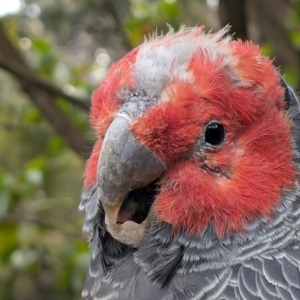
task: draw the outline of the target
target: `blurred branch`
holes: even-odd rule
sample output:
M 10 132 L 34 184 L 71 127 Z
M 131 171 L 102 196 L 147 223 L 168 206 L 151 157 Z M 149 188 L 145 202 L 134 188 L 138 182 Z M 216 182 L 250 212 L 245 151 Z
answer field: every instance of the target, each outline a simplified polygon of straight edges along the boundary
M 246 8 L 247 0 L 220 0 L 219 15 L 222 26 L 229 24 L 231 25 L 230 32 L 235 35 L 235 38 L 240 38 L 245 41 L 248 37 L 247 26 L 247 19 Z
M 125 13 L 124 11 L 128 12 L 130 4 L 128 0 L 122 0 L 122 4 L 115 1 L 107 0 L 103 1 L 103 9 L 108 13 L 109 13 L 115 22 L 116 26 L 116 30 L 119 35 L 126 50 L 129 51 L 131 48 L 130 44 L 126 36 L 126 33 L 123 28 L 123 21 L 121 15 L 123 15 L 123 17 Z M 123 9 L 121 11 L 120 7 L 121 8 Z
M 5 33 L 2 23 L 0 21 L 0 63 L 1 61 L 3 66 L 6 60 L 6 69 L 18 80 L 23 91 L 28 94 L 35 105 L 39 108 L 41 112 L 48 120 L 51 123 L 55 130 L 72 149 L 78 154 L 85 159 L 88 158 L 91 147 L 90 143 L 84 135 L 54 103 L 55 97 L 59 95 L 53 91 L 57 89 L 53 87 L 50 88 L 48 84 L 41 84 L 41 79 L 36 79 L 37 77 L 33 71 L 27 64 L 16 48 L 11 44 Z M 65 95 L 62 91 L 59 96 Z
M 253 10 L 253 16 L 254 20 L 259 28 L 263 39 L 269 42 L 273 45 L 274 52 L 276 57 L 275 61 L 277 65 L 282 67 L 289 66 L 294 66 L 298 70 L 300 70 L 300 51 L 295 48 L 292 44 L 288 37 L 288 33 L 284 26 L 284 24 L 282 21 L 282 16 L 288 15 L 290 7 L 287 5 L 286 1 L 274 1 L 266 0 L 264 1 L 251 1 L 250 3 Z M 300 88 L 300 78 L 298 78 L 297 89 L 298 91 Z
M 42 88 L 52 95 L 61 97 L 75 105 L 76 105 L 86 110 L 90 109 L 89 108 L 89 101 L 85 99 L 79 99 L 66 93 L 62 90 L 55 86 L 42 80 L 36 76 L 32 73 L 28 73 L 26 69 L 21 65 L 18 64 L 13 61 L 8 60 L 0 51 L 0 67 L 21 79 L 31 84 L 34 84 Z
M 293 1 L 292 3 L 291 0 L 283 0 L 284 3 L 292 9 L 295 9 L 296 4 L 295 6 L 296 3 Z
M 22 223 L 31 223 L 37 225 L 41 228 L 44 228 L 50 230 L 54 230 L 55 232 L 59 232 L 68 236 L 68 238 L 71 237 L 75 239 L 80 239 L 82 238 L 82 234 L 78 234 L 78 232 L 71 229 L 67 229 L 65 225 L 66 225 L 66 222 L 61 220 L 54 220 L 51 222 L 47 221 L 47 222 L 39 218 L 33 216 L 21 214 L 7 214 L 4 219 L 5 222 Z
M 220 0 L 219 13 L 219 15 L 222 26 L 229 24 L 231 25 L 231 30 L 230 30 L 232 34 L 235 34 L 235 38 L 242 38 L 240 39 L 245 40 L 248 38 L 247 25 L 246 7 L 247 1 L 245 0 Z
M 10 131 L 14 130 L 23 131 L 23 132 L 25 131 L 29 132 L 29 131 L 37 133 L 46 134 L 48 135 L 54 132 L 51 129 L 51 128 L 44 126 L 39 125 L 41 124 L 28 124 L 12 122 L 0 122 L 0 127 Z

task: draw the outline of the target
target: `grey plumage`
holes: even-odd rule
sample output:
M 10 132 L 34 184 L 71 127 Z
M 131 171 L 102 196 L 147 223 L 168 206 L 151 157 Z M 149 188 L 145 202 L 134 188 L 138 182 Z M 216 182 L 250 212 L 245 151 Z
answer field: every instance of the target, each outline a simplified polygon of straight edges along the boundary
M 153 225 L 145 238 L 144 244 L 138 249 L 131 248 L 112 239 L 107 232 L 101 236 L 101 229 L 106 228 L 101 221 L 101 212 L 97 215 L 100 219 L 98 230 L 100 234 L 91 236 L 91 253 L 97 253 L 94 259 L 91 254 L 91 265 L 85 288 L 86 299 L 166 299 L 170 300 L 197 299 L 285 299 L 300 299 L 300 251 L 299 246 L 300 212 L 299 207 L 300 197 L 291 192 L 277 210 L 285 214 L 262 226 L 250 224 L 256 229 L 246 238 L 237 235 L 226 239 L 220 240 L 215 237 L 212 229 L 208 227 L 201 237 L 187 236 L 183 231 L 175 239 L 170 239 L 171 228 L 167 225 L 160 227 Z M 201 243 L 202 239 L 208 243 Z

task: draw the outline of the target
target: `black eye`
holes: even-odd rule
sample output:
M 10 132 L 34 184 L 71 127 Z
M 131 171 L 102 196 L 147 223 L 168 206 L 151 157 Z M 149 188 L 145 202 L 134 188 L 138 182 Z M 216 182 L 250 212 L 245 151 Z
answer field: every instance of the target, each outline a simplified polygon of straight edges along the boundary
M 205 136 L 205 142 L 215 146 L 220 145 L 223 141 L 225 137 L 225 131 L 223 125 L 215 121 L 213 121 L 206 127 Z

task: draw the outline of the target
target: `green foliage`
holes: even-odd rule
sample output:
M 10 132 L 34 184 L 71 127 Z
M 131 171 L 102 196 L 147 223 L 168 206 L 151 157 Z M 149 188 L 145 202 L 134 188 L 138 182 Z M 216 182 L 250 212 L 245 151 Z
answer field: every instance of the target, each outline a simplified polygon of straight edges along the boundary
M 128 33 L 130 43 L 132 47 L 137 46 L 141 41 L 144 36 L 156 31 L 161 28 L 166 28 L 166 24 L 172 20 L 172 26 L 175 26 L 177 30 L 180 25 L 179 20 L 179 15 L 180 9 L 179 5 L 177 1 L 164 1 L 164 0 L 148 2 L 141 0 L 139 1 L 133 1 L 131 6 L 131 10 L 133 15 L 128 19 L 125 25 Z
M 39 37 L 40 38 L 35 38 L 31 39 L 32 50 L 36 51 L 39 55 L 39 59 L 37 67 L 37 72 L 42 76 L 46 78 L 53 74 L 54 71 L 58 61 L 58 57 L 53 49 L 53 46 L 47 41 Z
M 18 93 L 18 88 L 11 78 L 4 73 L 0 71 L 0 86 L 2 91 L 0 117 L 0 251 L 0 299 L 6 300 L 17 299 L 78 299 L 88 265 L 88 246 L 86 241 L 81 235 L 82 215 L 77 210 L 81 190 L 83 169 L 84 162 L 71 150 L 67 147 L 59 136 L 54 133 L 50 125 L 46 122 L 37 108 L 33 106 L 23 94 Z M 63 109 L 66 113 L 71 115 L 82 128 L 87 129 L 86 121 L 87 116 L 64 101 L 57 99 L 65 105 Z
M 0 271 L 0 299 L 12 299 L 11 294 L 22 292 L 19 296 L 15 295 L 16 299 L 45 299 L 43 290 L 52 290 L 47 299 L 71 299 L 79 294 L 81 285 L 87 266 L 87 244 L 81 237 L 81 224 L 77 207 L 81 183 L 82 163 L 77 156 L 65 147 L 57 136 L 52 136 L 39 155 L 34 157 L 26 163 L 20 171 L 12 172 L 3 169 L 0 174 Z M 22 280 L 24 275 L 30 288 L 26 291 L 26 287 L 21 291 L 17 291 L 18 280 Z M 11 140 L 13 148 L 17 141 Z
M 129 42 L 131 47 L 137 46 L 142 41 L 145 36 L 148 36 L 155 32 L 159 34 L 162 32 L 167 32 L 169 29 L 167 25 L 171 26 L 174 30 L 178 30 L 182 24 L 189 26 L 195 26 L 200 20 L 201 24 L 203 19 L 200 14 L 194 14 L 193 9 L 199 10 L 199 12 L 202 8 L 204 13 L 206 9 L 203 5 L 203 1 L 195 1 L 191 0 L 187 2 L 183 0 L 158 0 L 154 1 L 136 0 L 131 2 L 131 14 L 127 19 L 124 25 L 126 30 Z

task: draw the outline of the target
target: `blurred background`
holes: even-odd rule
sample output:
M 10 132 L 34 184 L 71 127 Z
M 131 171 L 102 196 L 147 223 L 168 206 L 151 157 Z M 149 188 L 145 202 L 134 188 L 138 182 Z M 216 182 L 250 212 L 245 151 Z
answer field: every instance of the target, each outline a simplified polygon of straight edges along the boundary
M 112 62 L 120 58 L 129 50 L 143 41 L 144 37 L 153 32 L 166 32 L 169 24 L 177 30 L 182 23 L 191 26 L 205 24 L 207 29 L 215 30 L 229 23 L 235 38 L 250 39 L 261 45 L 265 56 L 276 57 L 274 61 L 290 84 L 298 91 L 300 87 L 300 0 L 87 0 L 83 1 L 67 0 L 0 0 L 0 300 L 79 299 L 83 281 L 88 267 L 88 245 L 81 233 L 83 214 L 77 211 L 81 192 L 85 159 L 89 156 L 94 139 L 88 123 L 89 100 L 92 92 L 100 83 Z

